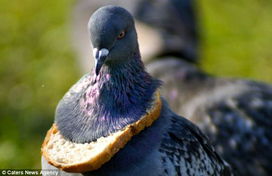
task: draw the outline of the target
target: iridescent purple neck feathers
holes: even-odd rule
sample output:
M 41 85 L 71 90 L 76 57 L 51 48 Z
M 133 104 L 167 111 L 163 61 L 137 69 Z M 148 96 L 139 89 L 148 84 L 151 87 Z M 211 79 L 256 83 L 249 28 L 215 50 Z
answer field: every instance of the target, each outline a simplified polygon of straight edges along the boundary
M 93 141 L 100 137 L 109 135 L 109 133 L 115 132 L 136 121 L 147 112 L 150 107 L 153 100 L 153 94 L 160 85 L 160 81 L 154 79 L 144 70 L 144 66 L 139 56 L 135 55 L 133 58 L 123 63 L 118 63 L 118 66 L 108 63 L 103 66 L 98 76 L 94 74 L 92 76 L 88 75 L 84 77 L 70 89 L 61 101 L 58 106 L 56 114 L 56 123 L 62 135 L 72 141 L 81 143 Z

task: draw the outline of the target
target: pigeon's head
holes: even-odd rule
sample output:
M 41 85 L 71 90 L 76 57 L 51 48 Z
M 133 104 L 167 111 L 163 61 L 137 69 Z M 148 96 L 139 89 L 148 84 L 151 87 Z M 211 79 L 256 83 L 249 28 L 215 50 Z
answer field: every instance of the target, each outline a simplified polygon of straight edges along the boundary
M 95 11 L 91 17 L 88 26 L 90 33 L 91 42 L 93 47 L 93 52 L 95 60 L 95 71 L 97 76 L 103 64 L 114 64 L 122 62 L 125 62 L 131 58 L 129 57 L 138 52 L 139 52 L 138 47 L 137 36 L 136 32 L 133 18 L 129 12 L 122 7 L 114 6 L 104 6 Z

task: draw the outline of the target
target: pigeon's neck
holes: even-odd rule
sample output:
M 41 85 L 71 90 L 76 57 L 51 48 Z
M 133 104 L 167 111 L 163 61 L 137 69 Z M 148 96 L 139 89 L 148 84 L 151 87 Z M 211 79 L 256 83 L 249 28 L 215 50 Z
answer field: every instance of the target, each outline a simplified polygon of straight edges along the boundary
M 90 91 L 92 92 L 96 90 L 95 96 L 90 98 L 96 97 L 95 104 L 98 104 L 97 108 L 99 109 L 99 114 L 109 114 L 113 118 L 118 118 L 118 116 L 126 116 L 135 120 L 142 115 L 149 107 L 152 101 L 152 97 L 159 85 L 159 81 L 155 80 L 145 71 L 144 66 L 139 56 L 135 55 L 132 59 L 123 63 L 119 63 L 115 65 L 110 63 L 103 66 L 98 76 L 94 75 L 93 80 L 93 85 Z
M 128 62 L 116 65 L 107 64 L 102 67 L 98 76 L 97 77 L 94 73 L 91 79 L 91 83 L 82 93 L 79 103 L 75 103 L 70 114 L 66 112 L 63 116 L 59 115 L 57 119 L 57 124 L 61 132 L 64 136 L 72 141 L 81 143 L 93 141 L 103 136 L 107 136 L 112 133 L 122 129 L 128 125 L 134 123 L 147 113 L 150 109 L 154 100 L 154 96 L 156 91 L 160 85 L 159 81 L 152 78 L 145 70 L 140 57 L 135 55 L 135 57 L 131 58 Z

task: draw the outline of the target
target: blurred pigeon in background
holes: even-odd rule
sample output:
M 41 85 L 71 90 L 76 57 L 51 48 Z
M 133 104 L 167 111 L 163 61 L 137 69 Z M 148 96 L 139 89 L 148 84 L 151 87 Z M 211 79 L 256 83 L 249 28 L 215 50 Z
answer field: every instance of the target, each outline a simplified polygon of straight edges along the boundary
M 69 140 L 81 143 L 93 141 L 101 137 L 117 131 L 134 122 L 144 115 L 151 105 L 154 94 L 160 86 L 160 81 L 154 79 L 147 73 L 141 60 L 133 18 L 125 9 L 115 6 L 107 6 L 99 9 L 92 15 L 89 24 L 91 38 L 95 59 L 95 69 L 90 73 L 86 75 L 77 83 L 73 86 L 60 102 L 57 109 L 55 121 L 62 135 Z M 149 176 L 156 175 L 214 175 L 223 176 L 232 175 L 229 167 L 214 150 L 207 139 L 197 127 L 187 120 L 173 113 L 168 107 L 167 103 L 163 99 L 162 104 L 162 108 L 158 119 L 149 127 L 136 136 L 107 163 L 97 170 L 89 173 L 85 173 L 85 175 L 108 175 L 115 176 L 145 175 Z M 47 162 L 43 160 L 43 169 L 48 169 L 53 168 Z
M 148 70 L 155 77 L 163 80 L 165 85 L 162 89 L 162 94 L 169 102 L 170 106 L 175 112 L 188 118 L 200 127 L 209 138 L 212 143 L 215 147 L 217 152 L 230 164 L 237 175 L 250 176 L 267 176 L 271 174 L 272 170 L 271 161 L 272 163 L 272 86 L 257 82 L 245 80 L 222 78 L 217 78 L 209 75 L 201 71 L 191 64 L 173 57 L 166 57 L 160 61 L 154 62 L 148 66 Z

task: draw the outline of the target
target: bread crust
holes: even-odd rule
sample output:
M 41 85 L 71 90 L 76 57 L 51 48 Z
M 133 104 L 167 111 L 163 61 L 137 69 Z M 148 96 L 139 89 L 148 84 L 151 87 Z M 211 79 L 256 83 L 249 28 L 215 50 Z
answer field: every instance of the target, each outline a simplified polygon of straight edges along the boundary
M 53 124 L 51 128 L 48 131 L 45 138 L 41 148 L 41 152 L 44 157 L 48 162 L 50 164 L 62 170 L 69 172 L 81 173 L 83 172 L 92 171 L 100 168 L 104 164 L 110 160 L 115 154 L 129 142 L 134 135 L 136 135 L 146 127 L 150 126 L 160 115 L 162 104 L 160 96 L 159 91 L 157 91 L 153 106 L 151 108 L 146 114 L 137 121 L 125 127 L 120 134 L 115 138 L 114 142 L 112 142 L 101 152 L 94 157 L 90 158 L 89 160 L 84 162 L 80 162 L 76 164 L 68 164 L 60 163 L 52 159 L 47 152 L 48 148 L 48 144 L 50 140 L 52 135 L 57 133 L 58 131 L 56 124 Z

